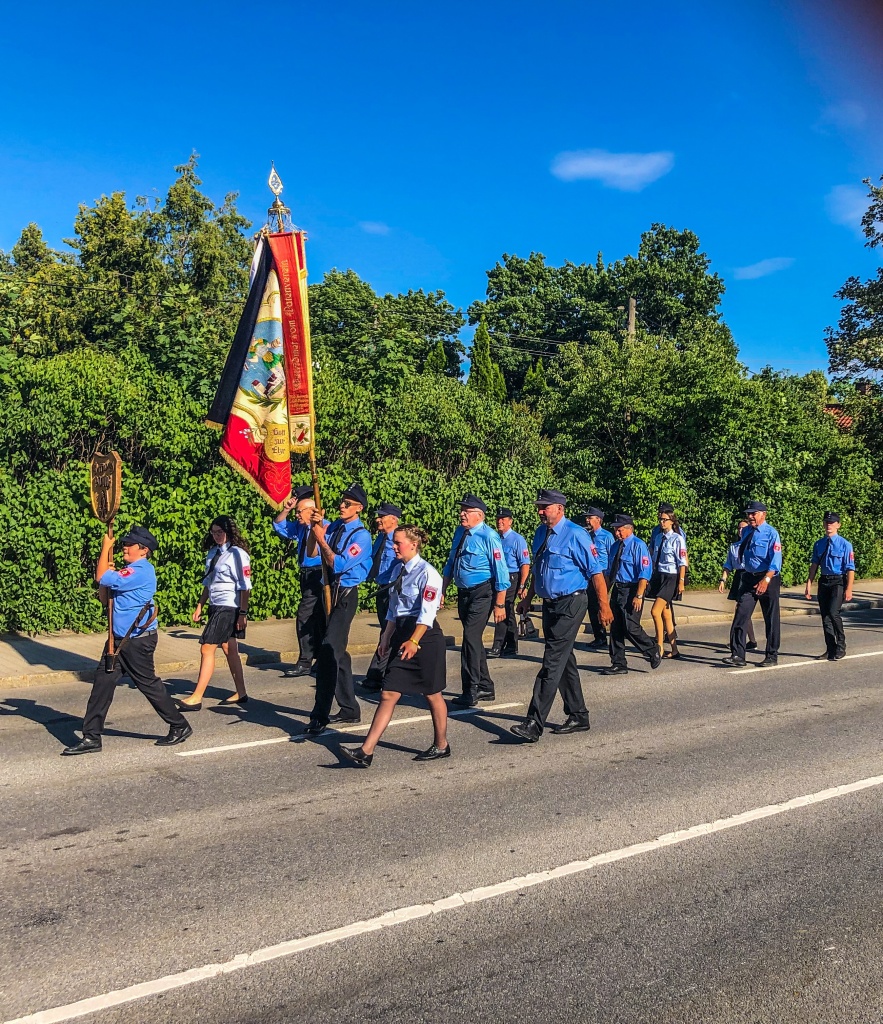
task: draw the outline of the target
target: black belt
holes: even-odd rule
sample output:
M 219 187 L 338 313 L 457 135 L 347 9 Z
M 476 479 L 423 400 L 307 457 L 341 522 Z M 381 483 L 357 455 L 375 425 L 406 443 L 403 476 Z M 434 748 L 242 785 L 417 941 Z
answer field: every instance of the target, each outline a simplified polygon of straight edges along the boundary
M 317 574 L 321 574 L 322 570 L 321 566 L 309 567 L 305 567 L 301 566 L 300 571 L 301 575 L 309 577 Z
M 490 578 L 482 582 L 471 587 L 465 587 L 457 585 L 459 592 L 470 593 L 482 587 L 487 586 L 491 584 L 491 580 Z
M 544 599 L 550 602 L 554 602 L 567 599 L 573 596 L 584 594 L 586 594 L 586 589 L 581 589 L 565 595 L 561 595 L 555 598 Z
M 819 582 L 826 585 L 842 585 L 844 582 L 844 574 L 834 574 L 830 575 L 822 574 L 819 578 Z

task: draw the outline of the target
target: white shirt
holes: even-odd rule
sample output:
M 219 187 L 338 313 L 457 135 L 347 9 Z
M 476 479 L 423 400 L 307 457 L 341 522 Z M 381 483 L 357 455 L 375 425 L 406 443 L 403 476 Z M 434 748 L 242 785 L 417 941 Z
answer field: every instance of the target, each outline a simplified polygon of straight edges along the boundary
M 442 597 L 442 578 L 438 571 L 417 554 L 412 559 L 403 565 L 401 571 L 395 576 L 390 587 L 390 600 L 387 621 L 403 617 L 416 617 L 417 623 L 431 627 L 435 620 Z
M 251 591 L 252 586 L 249 554 L 241 548 L 226 543 L 220 550 L 220 556 L 210 572 L 210 566 L 215 555 L 220 549 L 214 545 L 206 554 L 206 573 L 203 579 L 203 585 L 209 589 L 209 603 L 214 607 L 239 607 L 238 591 Z

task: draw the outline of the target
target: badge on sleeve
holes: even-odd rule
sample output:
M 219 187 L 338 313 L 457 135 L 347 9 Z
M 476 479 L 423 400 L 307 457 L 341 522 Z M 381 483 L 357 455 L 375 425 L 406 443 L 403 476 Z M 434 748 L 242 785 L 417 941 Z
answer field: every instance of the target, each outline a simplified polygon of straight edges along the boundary
M 423 600 L 430 602 L 434 601 L 437 595 L 437 589 L 432 587 L 425 587 L 423 594 Z
M 687 554 L 686 549 L 681 548 L 680 551 L 680 556 L 681 558 L 685 558 Z
M 774 545 L 774 551 L 779 552 L 777 551 L 781 551 L 781 544 L 777 541 Z
M 529 552 L 529 550 L 525 548 L 523 551 L 523 557 L 528 558 L 530 557 Z
M 499 549 L 494 549 L 494 559 L 499 561 L 502 557 L 502 553 Z
M 134 570 L 128 566 L 118 571 L 118 575 L 124 578 L 132 576 L 134 574 Z
M 358 556 L 361 552 L 361 548 L 358 544 L 354 543 L 348 548 L 348 554 L 352 557 Z
M 591 552 L 593 556 L 597 558 L 598 556 L 598 552 L 596 546 L 593 544 L 591 544 L 590 547 Z
M 246 578 L 250 577 L 251 573 L 251 571 L 250 566 L 247 566 L 243 567 L 243 574 Z
M 849 555 L 849 560 L 850 562 L 854 562 L 854 552 L 850 550 Z
M 643 555 L 641 561 L 642 567 L 646 567 L 650 565 L 650 561 L 649 557 Z

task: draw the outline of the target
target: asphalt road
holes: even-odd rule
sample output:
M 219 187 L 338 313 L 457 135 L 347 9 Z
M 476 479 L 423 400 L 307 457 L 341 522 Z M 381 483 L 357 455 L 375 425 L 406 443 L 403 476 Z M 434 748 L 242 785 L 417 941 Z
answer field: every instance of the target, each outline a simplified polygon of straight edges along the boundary
M 436 906 L 431 914 L 358 934 L 339 936 L 191 983 L 163 982 L 162 991 L 75 1018 L 98 1022 L 460 1022 L 883 1022 L 881 878 L 883 874 L 883 785 L 875 784 L 691 833 L 681 842 L 628 849 L 667 834 L 883 775 L 881 732 L 883 613 L 862 611 L 849 617 L 849 658 L 836 664 L 811 660 L 824 647 L 817 617 L 785 623 L 779 669 L 743 673 L 719 667 L 727 634 L 722 626 L 690 627 L 681 662 L 665 662 L 655 674 L 635 655 L 629 677 L 601 678 L 606 656 L 579 650 L 593 731 L 522 746 L 507 730 L 525 711 L 542 647 L 527 643 L 523 659 L 493 663 L 498 705 L 451 721 L 451 760 L 417 765 L 410 758 L 431 742 L 431 726 L 421 706 L 401 707 L 368 772 L 340 764 L 338 744 L 358 741 L 359 731 L 308 741 L 300 737 L 312 700 L 309 680 L 284 680 L 274 666 L 246 673 L 252 700 L 247 713 L 210 706 L 191 718 L 196 735 L 184 746 L 164 751 L 150 742 L 166 730 L 136 690 L 119 689 L 101 754 L 69 759 L 58 756 L 78 725 L 89 687 L 80 684 L 28 688 L 0 702 L 0 829 L 0 1020 L 6 1022 L 347 926 L 579 861 L 598 858 L 561 877 L 547 876 Z M 219 671 L 210 699 L 230 692 Z M 458 654 L 450 651 L 449 678 L 457 679 Z M 74 1019 L 76 1007 L 39 1021 Z M 175 679 L 172 690 L 187 693 L 193 680 Z

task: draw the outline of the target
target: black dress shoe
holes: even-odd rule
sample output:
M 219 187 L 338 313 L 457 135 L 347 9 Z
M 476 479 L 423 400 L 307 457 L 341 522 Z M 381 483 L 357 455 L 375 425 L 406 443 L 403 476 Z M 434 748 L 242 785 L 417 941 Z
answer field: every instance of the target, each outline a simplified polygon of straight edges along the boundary
M 236 695 L 232 695 L 218 703 L 217 707 L 235 707 L 247 704 L 249 700 L 248 695 L 240 696 Z
M 328 723 L 329 725 L 350 724 L 357 724 L 361 723 L 361 716 L 359 715 L 354 716 L 339 712 L 329 718 Z
M 764 659 L 760 664 L 759 667 L 773 667 L 777 665 L 778 661 L 777 656 L 773 655 L 767 655 Z
M 596 638 L 587 645 L 589 649 L 596 650 L 600 650 L 607 649 L 609 642 L 607 638 L 603 637 Z
M 607 676 L 623 675 L 628 674 L 629 671 L 627 667 L 615 665 L 609 667 L 602 670 L 600 674 Z
M 530 743 L 534 743 L 538 742 L 542 735 L 542 731 L 538 724 L 532 719 L 526 719 L 521 723 L 517 724 L 510 727 L 510 732 L 526 742 Z
M 473 695 L 464 693 L 454 698 L 450 703 L 459 707 L 464 707 L 468 708 L 477 706 L 478 701 L 478 697 Z
M 746 650 L 757 650 L 758 644 L 754 641 L 748 641 L 746 644 Z
M 492 702 L 496 700 L 495 692 L 491 691 L 479 691 L 476 696 L 476 700 L 480 702 Z
M 297 662 L 294 667 L 283 672 L 283 678 L 291 678 L 298 677 L 310 674 L 311 666 L 309 662 Z
M 316 737 L 321 735 L 328 731 L 328 725 L 315 720 L 311 720 L 304 730 L 304 734 L 311 737 Z
M 563 724 L 552 727 L 553 734 L 562 735 L 590 730 L 590 722 L 588 716 L 574 715 L 570 715 Z
M 722 659 L 722 664 L 729 667 L 744 667 L 746 663 L 745 659 L 734 656 L 732 656 Z
M 62 756 L 71 756 L 93 752 L 100 752 L 102 749 L 102 743 L 101 739 L 95 739 L 84 737 L 79 743 L 69 746 L 62 751 Z
M 196 712 L 202 709 L 202 703 L 201 701 L 194 704 L 189 704 L 176 698 L 175 697 L 174 702 L 176 709 L 183 713 Z
M 486 651 L 486 658 L 497 658 L 501 657 L 501 648 L 497 647 L 493 647 Z
M 361 747 L 356 748 L 340 747 L 340 753 L 360 768 L 369 768 L 373 760 L 373 755 L 365 754 Z
M 509 648 L 504 648 L 501 652 L 500 658 L 513 659 L 518 657 L 518 651 L 517 647 L 513 648 L 511 647 Z
M 451 757 L 451 751 L 449 743 L 445 748 L 440 748 L 433 744 L 427 750 L 420 753 L 413 758 L 414 761 L 422 762 Z
M 154 745 L 161 746 L 170 746 L 179 744 L 187 740 L 193 733 L 193 729 L 188 723 L 181 726 L 172 726 L 167 736 L 156 741 Z
M 846 651 L 839 651 L 829 658 L 829 660 L 838 661 L 843 659 L 846 655 Z
M 662 654 L 656 647 L 649 657 L 650 665 L 651 669 L 654 670 L 658 668 L 662 660 Z
M 363 690 L 370 692 L 378 692 L 382 690 L 382 682 L 372 679 L 366 677 L 360 685 Z

